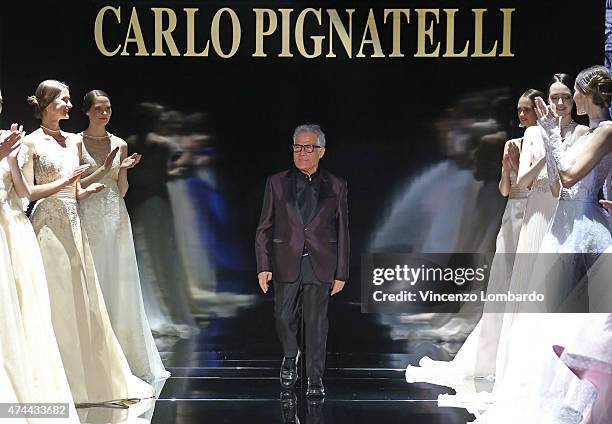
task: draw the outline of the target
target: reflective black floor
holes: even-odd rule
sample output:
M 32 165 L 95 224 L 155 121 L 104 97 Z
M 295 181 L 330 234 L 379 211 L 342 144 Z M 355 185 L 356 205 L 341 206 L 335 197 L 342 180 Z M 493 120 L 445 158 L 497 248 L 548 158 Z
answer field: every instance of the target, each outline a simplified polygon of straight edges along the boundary
M 304 382 L 300 379 L 293 392 L 281 393 L 278 378 L 281 355 L 275 332 L 271 301 L 263 301 L 255 305 L 241 309 L 231 318 L 210 319 L 200 323 L 202 328 L 198 336 L 188 340 L 181 340 L 162 349 L 162 357 L 173 376 L 166 382 L 155 405 L 152 422 L 158 424 L 181 423 L 277 423 L 290 422 L 313 423 L 395 423 L 399 422 L 422 423 L 464 423 L 474 418 L 463 410 L 437 407 L 436 400 L 440 393 L 454 393 L 444 387 L 422 384 L 407 384 L 404 379 L 404 370 L 407 364 L 415 364 L 425 351 L 431 356 L 443 358 L 446 352 L 429 343 L 420 343 L 409 335 L 419 330 L 419 323 L 403 323 L 399 328 L 384 323 L 384 317 L 360 314 L 359 304 L 337 303 L 330 310 L 327 368 L 325 379 L 327 396 L 323 402 L 309 404 L 304 397 Z

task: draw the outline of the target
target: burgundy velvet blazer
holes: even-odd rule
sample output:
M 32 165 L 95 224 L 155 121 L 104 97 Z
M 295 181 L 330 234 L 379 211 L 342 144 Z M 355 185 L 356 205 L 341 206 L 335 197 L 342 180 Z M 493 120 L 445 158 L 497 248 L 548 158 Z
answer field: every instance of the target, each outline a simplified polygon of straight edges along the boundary
M 320 187 L 317 205 L 310 221 L 303 223 L 298 208 L 291 169 L 268 177 L 266 185 L 260 221 L 256 231 L 255 247 L 257 263 L 257 272 L 271 271 L 273 280 L 277 282 L 295 282 L 299 275 L 303 249 L 304 245 L 308 250 L 315 274 L 320 281 L 348 280 L 349 268 L 349 240 L 347 190 L 346 181 L 320 168 Z

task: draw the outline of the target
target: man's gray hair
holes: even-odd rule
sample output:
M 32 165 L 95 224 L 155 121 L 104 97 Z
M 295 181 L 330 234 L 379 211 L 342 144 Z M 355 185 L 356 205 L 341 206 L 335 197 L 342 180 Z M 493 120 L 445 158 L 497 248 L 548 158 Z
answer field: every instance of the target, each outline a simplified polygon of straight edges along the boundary
M 298 134 L 305 132 L 311 132 L 317 134 L 317 140 L 316 145 L 318 146 L 325 147 L 326 143 L 325 135 L 320 126 L 315 124 L 302 124 L 295 128 L 293 135 L 293 143 L 295 143 L 295 140 Z

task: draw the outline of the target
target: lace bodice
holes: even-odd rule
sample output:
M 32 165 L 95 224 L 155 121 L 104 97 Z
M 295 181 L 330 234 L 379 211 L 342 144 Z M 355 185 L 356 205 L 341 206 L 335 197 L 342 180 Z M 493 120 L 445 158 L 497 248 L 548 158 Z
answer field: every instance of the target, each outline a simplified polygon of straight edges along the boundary
M 111 170 L 107 173 L 99 180 L 97 182 L 104 184 L 111 190 L 117 189 L 117 183 L 120 166 L 120 154 L 118 151 L 113 161 Z M 82 148 L 82 158 L 81 163 L 90 165 L 88 173 L 95 171 L 101 166 L 103 166 L 106 156 L 102 157 L 96 157 L 91 153 L 87 149 L 85 142 L 84 141 Z M 115 136 L 111 136 L 111 150 L 117 146 L 117 139 Z
M 124 201 L 117 184 L 120 167 L 120 155 L 118 152 L 113 161 L 111 169 L 97 182 L 106 185 L 106 188 L 99 193 L 95 193 L 85 199 L 79 201 L 80 209 L 80 213 L 92 245 L 100 243 L 104 243 L 108 232 L 117 231 L 124 224 L 122 218 L 123 214 L 127 215 Z M 82 156 L 81 163 L 90 165 L 90 170 L 94 171 L 104 164 L 106 157 L 94 157 L 91 151 L 88 151 L 85 143 L 83 143 Z M 111 150 L 117 146 L 120 140 L 111 135 Z
M 38 135 L 34 142 L 34 149 L 31 159 L 33 163 L 35 184 L 46 184 L 70 176 L 71 172 L 79 165 L 77 141 L 74 134 L 69 134 L 62 145 L 39 130 L 33 134 Z M 59 233 L 69 236 L 74 231 L 80 232 L 80 222 L 78 216 L 76 200 L 76 182 L 63 188 L 56 193 L 40 200 L 36 204 L 30 217 L 35 231 L 39 231 L 42 226 L 49 225 L 59 228 Z
M 34 158 L 34 176 L 36 184 L 46 184 L 69 176 L 72 171 L 79 165 L 78 150 L 74 135 L 69 135 L 65 141 L 64 147 L 50 137 L 42 138 L 36 141 Z M 74 190 L 75 185 L 67 187 Z

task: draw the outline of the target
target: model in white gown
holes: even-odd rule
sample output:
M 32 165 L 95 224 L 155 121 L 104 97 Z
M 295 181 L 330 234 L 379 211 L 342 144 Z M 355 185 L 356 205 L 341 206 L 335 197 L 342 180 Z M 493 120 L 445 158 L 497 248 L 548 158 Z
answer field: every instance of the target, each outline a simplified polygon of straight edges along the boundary
M 19 399 L 32 399 L 31 372 L 26 361 L 27 350 L 19 303 L 19 299 L 12 268 L 9 245 L 4 225 L 0 225 L 0 361 L 0 402 L 15 402 Z M 0 131 L 0 163 L 6 162 L 5 158 L 19 147 L 21 135 L 11 134 L 7 131 Z M 11 185 L 6 183 L 4 178 L 0 178 L 0 204 L 2 208 L 8 197 L 8 191 Z M 0 112 L 3 104 L 0 100 Z
M 2 182 L 2 190 L 0 190 L 0 224 L 4 230 L 9 250 L 13 277 L 18 296 L 20 317 L 27 351 L 21 358 L 28 370 L 24 373 L 30 377 L 29 390 L 31 397 L 27 400 L 20 396 L 20 402 L 38 402 L 65 403 L 69 405 L 70 419 L 65 422 L 78 422 L 76 412 L 51 321 L 51 312 L 46 278 L 42 259 L 35 234 L 29 221 L 24 212 L 29 200 L 17 196 L 12 177 L 8 157 L 0 161 L 0 178 Z M 27 147 L 22 146 L 19 155 L 19 162 L 15 159 L 15 166 L 22 167 L 27 157 Z
M 527 127 L 521 145 L 519 169 L 522 181 L 520 187 L 517 183 L 516 171 L 510 175 L 511 191 L 497 239 L 496 252 L 489 279 L 489 288 L 493 288 L 496 292 L 502 292 L 508 285 L 513 269 L 513 258 L 511 254 L 515 253 L 522 233 L 522 244 L 526 249 L 531 227 L 543 233 L 554 204 L 549 207 L 550 212 L 544 216 L 544 223 L 540 220 L 539 209 L 540 191 L 530 193 L 527 187 L 544 166 L 544 148 L 536 122 L 534 98 L 542 93 L 532 89 L 522 94 L 518 101 L 517 108 L 518 117 L 522 126 Z M 438 385 L 446 381 L 448 385 L 456 389 L 462 394 L 476 391 L 472 379 L 476 377 L 494 377 L 496 357 L 499 339 L 499 334 L 503 321 L 503 315 L 487 313 L 469 336 L 451 363 L 431 361 L 427 356 L 420 361 L 421 369 L 409 366 L 406 373 L 408 381 L 424 381 L 433 382 L 432 377 L 437 376 Z M 548 190 L 548 196 L 542 199 L 554 201 L 543 174 L 540 186 Z M 530 207 L 527 223 L 523 219 L 526 207 Z M 516 214 L 517 206 L 521 210 Z M 531 200 L 526 201 L 527 194 Z M 547 191 L 542 190 L 545 196 Z
M 514 292 L 523 292 L 527 286 L 535 265 L 535 254 L 539 251 L 544 235 L 555 210 L 557 201 L 551 190 L 555 185 L 550 183 L 545 165 L 545 147 L 540 128 L 536 125 L 526 129 L 519 165 L 519 185 L 531 185 L 523 222 L 518 241 L 516 255 L 508 285 L 498 285 L 501 280 L 492 282 L 497 286 L 494 292 L 503 292 L 507 290 Z M 521 361 L 516 350 L 523 352 L 512 340 L 512 334 L 519 328 L 537 327 L 543 321 L 534 314 L 521 314 L 514 310 L 517 304 L 509 304 L 504 315 L 495 315 L 503 318 L 502 323 L 497 325 L 496 329 L 499 333 L 494 369 L 495 373 L 495 383 L 492 395 L 488 393 L 455 396 L 445 395 L 440 396 L 439 401 L 440 406 L 464 406 L 474 413 L 485 410 L 497 399 L 500 392 L 500 386 L 504 380 L 509 361 L 519 365 Z M 563 148 L 568 149 L 586 129 L 571 120 L 570 107 L 567 111 L 568 124 L 564 126 L 563 133 L 565 140 Z
M 41 128 L 27 136 L 24 142 L 29 149 L 29 160 L 25 163 L 23 171 L 31 191 L 32 200 L 38 200 L 30 217 L 39 243 L 49 290 L 52 322 L 69 384 L 75 403 L 97 403 L 115 401 L 124 406 L 127 399 L 153 396 L 153 388 L 133 375 L 112 329 L 99 283 L 87 238 L 82 228 L 78 212 L 77 197 L 84 198 L 102 189 L 102 184 L 81 189 L 78 179 L 85 168 L 79 166 L 82 145 L 76 135 L 62 132 L 59 128 L 59 121 L 67 118 L 71 107 L 69 91 L 65 85 L 56 81 L 45 81 L 39 85 L 36 95 L 27 100 L 36 108 L 37 116 L 42 117 Z
M 510 359 L 504 378 L 496 385 L 496 402 L 478 422 L 497 423 L 524 422 L 535 423 L 550 419 L 558 423 L 578 423 L 592 401 L 593 388 L 569 372 L 557 359 L 552 346 L 569 344 L 587 327 L 602 329 L 602 320 L 607 320 L 606 315 L 596 314 L 524 314 L 513 328 L 510 337 L 512 348 Z M 610 248 L 612 241 L 609 217 L 597 203 L 598 192 L 610 181 L 612 169 L 612 153 L 607 153 L 590 166 L 586 172 L 561 188 L 561 199 L 542 242 L 541 253 L 581 253 L 595 256 Z M 546 130 L 547 167 L 552 175 L 569 170 L 588 152 L 596 150 L 591 146 L 599 129 L 612 123 L 591 119 L 591 132 L 583 136 L 564 152 L 557 118 L 549 116 L 540 122 Z M 531 288 L 546 289 L 547 293 L 554 293 L 556 289 L 563 289 L 567 275 L 571 279 L 578 275 L 572 267 L 576 265 L 573 254 L 560 256 L 554 265 L 564 268 L 567 274 L 556 274 L 550 279 L 550 263 L 539 264 L 529 283 Z M 588 344 L 583 343 L 584 349 L 589 350 Z M 602 114 L 607 112 L 600 107 Z
M 150 382 L 169 377 L 170 373 L 165 370 L 151 332 L 144 308 L 129 216 L 121 193 L 117 183 L 123 158 L 117 153 L 110 168 L 97 182 L 105 184 L 106 189 L 79 202 L 79 211 L 90 245 L 98 277 L 112 326 L 134 375 Z M 127 152 L 127 144 L 121 139 L 109 134 L 108 138 L 94 139 L 83 136 L 83 156 L 82 163 L 90 165 L 89 171 L 94 171 L 102 167 L 106 158 L 97 156 L 86 147 L 91 144 L 108 145 L 108 151 L 118 148 Z
M 60 422 L 79 423 L 52 326 L 47 284 L 40 252 L 33 229 L 24 211 L 28 204 L 28 190 L 21 169 L 28 155 L 27 147 L 21 144 L 24 134 L 21 127 L 14 123 L 9 131 L 0 131 L 0 139 L 4 145 L 0 159 L 0 296 L 2 300 L 0 316 L 0 395 L 0 402 L 44 402 L 66 404 L 68 417 Z M 14 420 L 19 422 L 40 423 L 54 421 L 53 419 L 31 418 Z M 0 110 L 2 97 L 0 93 Z
M 514 293 L 527 293 L 530 279 L 534 270 L 537 257 L 536 253 L 539 252 L 546 231 L 556 208 L 558 200 L 551 191 L 551 185 L 545 165 L 545 150 L 539 127 L 535 126 L 533 129 L 535 141 L 531 148 L 532 162 L 540 161 L 541 165 L 540 171 L 532 185 L 517 248 L 517 253 L 508 290 Z M 512 360 L 509 352 L 512 328 L 516 319 L 521 315 L 521 319 L 534 322 L 525 325 L 535 325 L 540 318 L 535 315 L 519 314 L 517 303 L 511 303 L 505 315 L 500 337 L 500 346 L 497 357 L 496 366 L 496 386 L 503 378 L 503 372 L 508 360 Z M 568 149 L 575 141 L 576 137 L 584 132 L 584 128 L 573 122 L 566 128 L 564 148 Z
M 33 394 L 31 370 L 24 358 L 27 358 L 27 347 L 19 303 L 19 299 L 11 264 L 10 251 L 4 226 L 0 226 L 0 299 L 1 303 L 0 310 L 0 358 L 2 366 L 0 370 L 0 402 L 10 402 L 16 399 L 33 400 Z M 5 197 L 7 193 L 4 184 L 4 179 L 0 179 L 0 196 Z
M 124 199 L 128 189 L 127 171 L 139 163 L 141 156 L 136 153 L 128 156 L 128 147 L 125 141 L 108 133 L 105 128 L 112 115 L 111 103 L 107 93 L 95 89 L 86 94 L 83 107 L 89 119 L 89 127 L 80 135 L 83 146 L 81 163 L 89 166 L 80 182 L 83 188 L 93 183 L 103 183 L 106 189 L 79 202 L 79 211 L 92 251 L 96 269 L 113 329 L 119 341 L 133 373 L 144 380 L 151 382 L 169 377 L 169 373 L 165 369 L 154 341 L 144 307 L 138 268 L 135 255 L 131 224 Z
M 456 390 L 467 389 L 472 385 L 470 380 L 476 377 L 490 377 L 494 376 L 499 327 L 502 323 L 499 314 L 485 314 L 470 334 L 451 362 L 435 361 L 426 356 L 419 361 L 419 367 L 408 366 L 406 370 L 406 380 L 411 383 L 416 382 L 425 382 L 452 387 Z M 520 188 L 516 183 L 516 172 L 512 169 L 505 178 L 509 178 L 510 192 L 504 194 L 509 196 L 502 219 L 502 223 L 496 239 L 496 257 L 492 265 L 491 278 L 498 278 L 509 279 L 512 269 L 512 264 L 506 261 L 516 250 L 529 190 Z M 506 146 L 506 154 L 509 142 L 520 144 L 523 140 L 510 140 Z

